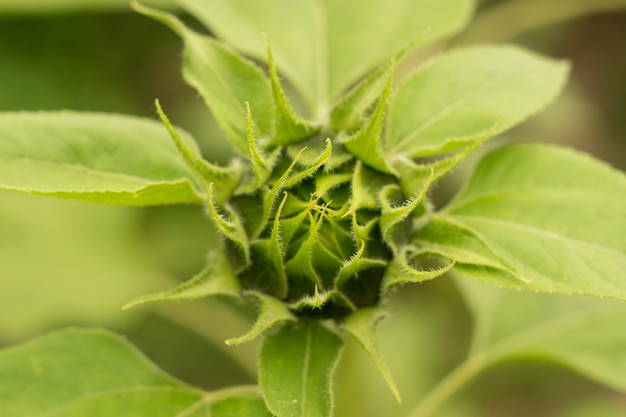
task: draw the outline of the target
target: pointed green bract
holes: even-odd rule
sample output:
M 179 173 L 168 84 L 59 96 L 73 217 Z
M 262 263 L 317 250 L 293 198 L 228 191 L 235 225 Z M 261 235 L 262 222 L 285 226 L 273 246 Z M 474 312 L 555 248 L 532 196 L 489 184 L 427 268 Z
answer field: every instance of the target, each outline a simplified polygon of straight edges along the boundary
M 445 217 L 434 214 L 426 225 L 413 233 L 411 240 L 419 252 L 425 253 L 434 256 L 456 261 L 457 269 L 466 266 L 476 267 L 480 271 L 487 272 L 494 270 L 500 272 L 499 276 L 501 281 L 506 277 L 509 286 L 519 285 L 524 281 L 529 282 L 528 278 L 522 275 L 479 236 L 472 230 Z M 505 285 L 502 281 L 499 285 Z
M 226 46 L 212 38 L 201 35 L 186 28 L 184 24 L 173 15 L 133 3 L 136 10 L 161 22 L 169 27 L 183 39 L 185 44 L 183 74 L 185 78 L 200 94 L 234 147 L 243 154 L 248 154 L 245 101 L 250 101 L 257 127 L 263 136 L 271 132 L 271 122 L 274 116 L 271 91 L 269 83 L 262 71 L 253 63 L 243 58 Z
M 332 130 L 337 131 L 343 131 L 350 133 L 356 131 L 367 117 L 367 111 L 381 96 L 385 88 L 385 76 L 388 71 L 387 66 L 381 66 L 358 83 L 340 96 L 337 101 L 331 108 L 329 125 Z M 424 36 L 429 32 L 427 28 L 424 33 L 400 51 L 396 53 L 395 58 L 396 64 L 399 65 L 407 55 L 421 43 Z
M 250 261 L 250 246 L 249 239 L 239 216 L 233 209 L 226 205 L 222 207 L 227 213 L 227 217 L 220 214 L 213 199 L 213 184 L 209 184 L 208 197 L 208 204 L 209 214 L 218 231 L 225 237 L 231 241 L 241 252 L 243 256 L 243 262 L 244 266 L 248 265 Z
M 281 176 L 275 183 L 270 190 L 267 191 L 263 196 L 263 203 L 261 217 L 256 227 L 251 234 L 252 239 L 258 237 L 265 228 L 267 224 L 272 208 L 279 193 L 285 186 L 285 184 L 297 163 L 299 157 L 304 149 L 296 156 L 288 167 Z
M 493 135 L 499 123 L 495 123 L 489 131 L 472 141 L 469 145 L 450 156 L 436 160 L 436 161 L 424 164 L 415 163 L 409 158 L 403 155 L 394 160 L 394 165 L 399 174 L 399 181 L 400 187 L 405 195 L 411 195 L 425 189 L 449 173 L 457 167 Z
M 434 171 L 431 167 L 431 175 L 425 182 L 421 190 L 409 200 L 398 206 L 392 204 L 389 198 L 391 193 L 395 193 L 397 186 L 388 186 L 382 189 L 379 196 L 382 209 L 380 219 L 380 227 L 383 240 L 397 253 L 400 245 L 404 244 L 408 237 L 407 228 L 401 226 L 407 219 L 425 199 L 427 191 L 434 181 Z
M 5 113 L 0 116 L 0 188 L 23 192 L 110 204 L 138 206 L 178 203 L 200 203 L 202 199 L 193 173 L 179 154 L 164 128 L 155 122 L 127 116 L 66 112 L 41 112 L 37 113 Z M 196 146 L 188 135 L 182 133 L 182 140 L 189 146 Z
M 386 262 L 381 260 L 363 258 L 363 255 L 365 247 L 365 241 L 363 241 L 359 249 L 354 255 L 353 257 L 343 264 L 335 279 L 335 284 L 338 289 L 342 289 L 348 281 L 357 277 L 360 271 L 377 267 L 383 268 L 386 266 Z
M 414 247 L 404 246 L 398 253 L 389 263 L 383 277 L 381 284 L 381 295 L 385 295 L 392 287 L 409 283 L 419 283 L 440 277 L 452 269 L 456 263 L 455 259 L 449 262 L 446 266 L 434 269 L 418 269 L 412 265 L 410 261 L 414 258 L 420 259 L 420 253 L 414 253 L 418 250 Z M 428 253 L 421 255 L 426 258 Z
M 385 87 L 385 76 L 387 72 L 387 68 L 381 67 L 348 91 L 345 95 L 341 96 L 340 101 L 333 106 L 330 115 L 330 128 L 335 131 L 343 131 L 351 133 L 358 129 L 366 117 L 367 110 L 380 98 L 381 94 Z
M 274 326 L 286 322 L 295 320 L 295 318 L 281 300 L 272 297 L 259 292 L 251 291 L 246 294 L 256 299 L 260 307 L 260 311 L 257 319 L 252 328 L 245 335 L 227 340 L 225 343 L 229 345 L 236 345 L 249 342 L 260 336 Z
M 491 129 L 494 123 L 500 119 L 494 134 L 507 130 L 543 108 L 552 101 L 562 88 L 568 73 L 568 64 L 541 57 L 514 47 L 480 47 L 454 51 L 443 55 L 420 69 L 410 78 L 397 88 L 391 102 L 386 149 L 389 155 L 403 154 L 409 157 L 432 155 L 460 148 L 472 143 Z
M 310 166 L 294 175 L 290 176 L 285 182 L 285 187 L 292 187 L 296 185 L 305 179 L 310 177 L 321 167 L 327 163 L 331 156 L 332 152 L 332 142 L 328 137 L 325 141 L 326 145 L 325 149 L 315 161 L 310 164 Z
M 122 308 L 126 309 L 150 302 L 160 301 L 187 300 L 215 296 L 222 296 L 239 297 L 241 289 L 241 285 L 237 279 L 223 250 L 212 250 L 209 254 L 206 267 L 198 274 L 188 281 L 171 290 L 159 293 L 138 297 L 127 304 Z
M 444 0 L 436 2 L 421 0 L 407 0 L 388 2 L 377 0 L 367 0 L 360 3 L 356 13 L 353 2 L 346 0 L 327 2 L 312 0 L 297 1 L 279 0 L 264 4 L 251 0 L 236 0 L 225 2 L 217 0 L 181 0 L 181 6 L 205 24 L 219 37 L 224 39 L 241 51 L 262 60 L 266 58 L 264 44 L 258 33 L 265 32 L 271 40 L 277 67 L 300 91 L 314 112 L 323 118 L 329 102 L 364 75 L 421 35 L 422 44 L 427 44 L 457 32 L 466 24 L 472 11 L 472 2 L 468 0 Z
M 313 317 L 342 317 L 358 309 L 345 295 L 338 291 L 332 290 L 319 293 L 317 286 L 313 295 L 306 296 L 288 305 L 297 314 L 306 314 Z
M 392 85 L 395 66 L 395 58 L 391 61 L 387 82 L 385 88 L 371 117 L 360 130 L 353 135 L 343 140 L 344 146 L 362 162 L 372 168 L 384 173 L 391 174 L 395 173 L 394 169 L 386 162 L 383 147 L 383 127 L 388 106 L 388 103 Z
M 246 187 L 238 189 L 241 192 L 252 192 L 262 187 L 269 178 L 272 172 L 273 164 L 263 154 L 257 143 L 254 132 L 255 128 L 251 113 L 249 102 L 246 102 L 247 124 L 247 134 L 249 158 L 254 174 L 254 182 Z
M 295 112 L 290 105 L 281 84 L 267 37 L 265 37 L 267 52 L 270 79 L 274 102 L 275 116 L 273 133 L 270 144 L 273 146 L 284 146 L 299 142 L 311 136 L 319 131 L 320 127 L 304 120 L 296 116 Z
M 444 210 L 442 216 L 472 231 L 488 247 L 530 281 L 516 283 L 514 287 L 540 291 L 626 298 L 626 285 L 621 278 L 621 273 L 626 267 L 626 175 L 588 156 L 566 149 L 543 145 L 518 145 L 504 148 L 489 154 L 479 165 L 467 184 Z M 492 282 L 498 285 L 511 285 L 496 278 Z
M 266 336 L 260 351 L 259 374 L 259 381 L 267 405 L 270 411 L 278 417 L 330 417 L 332 413 L 332 377 L 343 343 L 339 336 L 316 321 L 305 320 L 297 323 L 288 323 L 280 328 L 277 332 Z
M 287 274 L 301 281 L 304 280 L 303 284 L 307 287 L 314 288 L 312 287 L 322 288 L 321 280 L 313 265 L 313 253 L 314 247 L 319 238 L 319 230 L 324 220 L 323 215 L 319 213 L 316 218 L 313 214 L 309 214 L 310 224 L 306 238 L 301 244 L 296 253 L 286 264 L 286 270 Z
M 287 296 L 288 286 L 287 277 L 285 273 L 284 257 L 285 255 L 280 230 L 280 221 L 282 210 L 287 199 L 287 194 L 286 192 L 276 212 L 269 239 L 262 239 L 253 241 L 251 245 L 251 249 L 253 256 L 253 260 L 259 261 L 252 272 L 250 270 L 251 279 L 254 287 L 262 290 L 266 293 L 281 299 Z
M 360 309 L 346 317 L 342 322 L 342 328 L 352 335 L 368 354 L 376 366 L 398 402 L 402 403 L 400 393 L 392 376 L 383 358 L 380 350 L 376 333 L 376 328 L 379 321 L 386 317 L 387 313 L 378 306 Z
M 220 204 L 231 197 L 239 181 L 241 174 L 240 169 L 235 168 L 234 166 L 229 169 L 222 168 L 211 164 L 206 161 L 193 150 L 184 142 L 176 131 L 163 111 L 158 100 L 156 100 L 155 104 L 159 116 L 166 127 L 176 146 L 185 161 L 196 175 L 199 182 L 207 186 L 212 183 L 214 184 L 215 199 L 217 204 Z

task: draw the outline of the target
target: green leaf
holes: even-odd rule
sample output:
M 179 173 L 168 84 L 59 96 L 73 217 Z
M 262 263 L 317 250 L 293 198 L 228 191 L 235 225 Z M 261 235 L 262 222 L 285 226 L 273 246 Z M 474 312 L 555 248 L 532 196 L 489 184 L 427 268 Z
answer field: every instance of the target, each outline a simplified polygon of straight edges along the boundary
M 426 44 L 461 30 L 471 13 L 471 2 L 467 0 L 444 0 L 437 2 L 408 0 L 389 2 L 369 0 L 359 3 L 358 14 L 353 2 L 345 0 L 328 2 L 309 0 L 295 2 L 287 0 L 280 0 L 269 3 L 260 3 L 253 0 L 219 1 L 182 0 L 180 5 L 204 23 L 215 33 L 243 52 L 259 59 L 265 59 L 265 47 L 259 33 L 264 31 L 271 40 L 277 66 L 300 91 L 320 119 L 324 118 L 329 101 L 372 69 L 422 34 L 426 28 L 432 29 L 421 39 Z
M 229 345 L 236 345 L 249 342 L 261 335 L 277 324 L 289 321 L 293 321 L 296 319 L 281 300 L 272 297 L 259 292 L 252 291 L 247 294 L 255 298 L 260 306 L 260 313 L 254 325 L 245 335 L 227 340 L 225 343 Z
M 342 328 L 353 336 L 368 354 L 376 366 L 398 402 L 402 402 L 400 394 L 395 382 L 384 360 L 378 344 L 378 340 L 376 334 L 376 328 L 379 321 L 387 316 L 387 313 L 379 307 L 370 307 L 368 308 L 362 308 L 354 312 L 342 320 Z
M 391 101 L 388 125 L 387 153 L 391 155 L 404 155 L 410 157 L 431 155 L 457 149 L 469 144 L 489 131 L 496 122 L 500 120 L 494 133 L 498 134 L 521 122 L 550 103 L 562 88 L 568 72 L 567 64 L 535 55 L 517 48 L 500 46 L 473 48 L 451 52 L 441 56 L 423 67 L 399 87 Z
M 279 329 L 276 333 L 268 335 L 264 341 L 260 351 L 259 380 L 267 406 L 277 417 L 328 417 L 332 415 L 333 406 L 331 384 L 333 372 L 337 363 L 343 342 L 339 336 L 316 321 L 302 321 L 297 323 L 288 323 Z
M 253 417 L 269 417 L 256 396 L 256 388 L 243 387 L 210 393 L 206 393 L 177 381 L 159 369 L 124 339 L 104 330 L 81 330 L 71 329 L 51 333 L 35 340 L 0 352 L 0 394 L 3 417 L 16 417 L 40 415 L 76 417 L 84 416 L 107 417 L 118 415 L 148 415 L 157 417 L 194 416 L 232 416 L 232 410 L 249 408 Z
M 626 304 L 620 301 L 553 294 L 541 294 L 508 290 L 465 279 L 456 279 L 473 313 L 475 322 L 475 332 L 470 359 L 479 357 L 485 367 L 513 359 L 548 360 L 567 366 L 588 377 L 620 391 L 626 392 L 626 335 L 623 330 L 623 324 L 626 319 Z
M 193 173 L 178 153 L 165 128 L 156 122 L 127 116 L 64 112 L 42 112 L 38 113 L 5 113 L 0 116 L 0 188 L 36 194 L 83 200 L 101 203 L 138 206 L 175 203 L 202 203 Z M 196 147 L 189 135 L 183 135 L 183 140 L 190 146 Z
M 231 266 L 227 257 L 223 250 L 213 250 L 208 254 L 207 266 L 198 274 L 188 281 L 171 290 L 154 294 L 138 297 L 125 305 L 122 309 L 126 309 L 150 302 L 160 301 L 189 300 L 213 296 L 221 296 L 240 297 L 241 287 L 237 278 L 233 272 Z
M 106 416 L 125 408 L 127 414 L 142 412 L 160 416 L 170 416 L 182 411 L 203 397 L 200 391 L 184 385 L 165 374 L 148 361 L 143 355 L 118 336 L 102 330 L 66 330 L 52 333 L 28 343 L 5 350 L 0 353 L 0 393 L 3 415 L 7 417 L 44 414 L 69 416 L 88 415 Z
M 481 278 L 497 285 L 505 285 L 528 290 L 626 298 L 626 284 L 622 278 L 626 266 L 626 175 L 601 162 L 571 150 L 543 145 L 518 145 L 504 148 L 493 152 L 483 159 L 466 185 L 443 211 L 441 217 L 452 221 L 469 231 L 529 282 L 504 280 L 498 275 L 480 274 Z M 459 241 L 460 246 L 470 247 Z
M 242 57 L 223 44 L 213 39 L 190 30 L 175 16 L 133 3 L 133 7 L 138 11 L 168 26 L 183 39 L 185 44 L 183 70 L 183 74 L 188 83 L 196 88 L 214 115 L 220 126 L 225 132 L 232 145 L 243 154 L 248 154 L 248 145 L 246 123 L 246 111 L 245 102 L 249 102 L 255 116 L 254 120 L 261 135 L 270 135 L 274 115 L 274 110 L 269 82 L 264 74 L 256 65 Z

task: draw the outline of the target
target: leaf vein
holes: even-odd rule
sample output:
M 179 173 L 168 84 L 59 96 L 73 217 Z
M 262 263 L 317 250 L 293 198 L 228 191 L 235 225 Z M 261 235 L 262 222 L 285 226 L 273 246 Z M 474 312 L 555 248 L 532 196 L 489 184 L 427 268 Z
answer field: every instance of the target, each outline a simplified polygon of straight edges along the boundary
M 432 115 L 420 125 L 413 130 L 406 136 L 400 140 L 392 147 L 392 151 L 395 153 L 408 143 L 412 141 L 427 129 L 453 112 L 479 94 L 505 80 L 505 77 L 497 77 L 480 84 L 466 94 L 460 97 L 437 112 Z

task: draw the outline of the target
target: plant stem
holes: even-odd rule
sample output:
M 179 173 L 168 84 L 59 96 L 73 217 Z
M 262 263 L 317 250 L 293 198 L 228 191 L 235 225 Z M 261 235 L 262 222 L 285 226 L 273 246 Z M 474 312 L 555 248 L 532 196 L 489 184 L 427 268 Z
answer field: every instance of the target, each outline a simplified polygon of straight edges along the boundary
M 481 371 L 485 367 L 486 363 L 482 355 L 477 355 L 469 357 L 436 385 L 433 388 L 411 411 L 407 417 L 425 417 L 432 416 L 435 411 L 448 399 L 453 395 L 464 385 Z

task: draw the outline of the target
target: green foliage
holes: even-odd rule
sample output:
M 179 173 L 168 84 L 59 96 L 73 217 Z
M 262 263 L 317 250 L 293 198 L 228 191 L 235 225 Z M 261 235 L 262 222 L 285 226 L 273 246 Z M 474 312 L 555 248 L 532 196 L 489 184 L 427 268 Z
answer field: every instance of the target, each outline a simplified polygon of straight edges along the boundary
M 434 155 L 464 147 L 491 130 L 497 121 L 496 134 L 509 129 L 537 111 L 552 100 L 562 88 L 567 72 L 567 64 L 540 57 L 515 47 L 479 47 L 460 50 L 445 54 L 419 69 L 397 89 L 390 107 L 387 144 L 389 153 L 393 155 L 400 154 L 411 157 Z
M 27 415 L 90 416 L 106 416 L 119 415 L 138 416 L 149 415 L 162 417 L 182 414 L 192 416 L 210 415 L 228 417 L 239 411 L 253 417 L 269 416 L 254 387 L 227 390 L 223 392 L 206 393 L 182 383 L 165 374 L 128 343 L 116 335 L 100 330 L 65 330 L 49 334 L 26 344 L 3 351 L 0 355 L 0 393 L 3 415 L 10 417 L 19 417 Z
M 308 320 L 284 326 L 277 332 L 267 336 L 260 354 L 260 363 L 259 381 L 268 407 L 275 415 L 299 417 L 319 417 L 331 415 L 333 407 L 331 389 L 331 376 L 337 362 L 342 343 L 338 336 L 317 322 Z
M 620 272 L 626 265 L 626 243 L 621 232 L 626 228 L 626 218 L 622 215 L 626 206 L 626 178 L 616 170 L 587 156 L 570 150 L 542 145 L 518 145 L 497 150 L 484 158 L 466 185 L 449 205 L 438 214 L 444 222 L 450 222 L 464 229 L 477 244 L 481 244 L 492 251 L 490 264 L 484 264 L 477 259 L 458 259 L 457 267 L 471 276 L 497 284 L 539 291 L 624 298 L 626 294 Z M 448 247 L 458 244 L 463 247 L 457 233 L 440 234 L 432 226 L 427 239 Z M 482 270 L 476 266 L 493 266 L 493 262 L 504 262 L 511 268 L 506 271 L 519 279 L 506 279 Z M 453 250 L 443 249 L 451 259 L 456 256 Z M 423 239 L 417 231 L 416 238 Z
M 259 32 L 266 33 L 272 44 L 278 70 L 282 72 L 299 90 L 314 111 L 325 112 L 331 100 L 338 98 L 340 93 L 377 65 L 389 59 L 390 55 L 406 46 L 418 37 L 423 43 L 435 41 L 458 31 L 468 20 L 472 6 L 469 0 L 449 0 L 437 2 L 401 0 L 390 3 L 371 0 L 361 3 L 357 14 L 351 2 L 322 2 L 311 0 L 295 3 L 288 0 L 282 0 L 264 4 L 241 0 L 228 2 L 183 0 L 180 5 L 208 26 L 212 31 L 242 52 L 262 60 L 266 60 L 265 47 Z
M 120 116 L 64 112 L 54 113 L 7 113 L 0 115 L 0 148 L 1 172 L 0 187 L 10 190 L 111 204 L 128 205 L 145 205 L 196 202 L 201 201 L 197 184 L 190 169 L 176 150 L 163 127 L 156 122 L 125 116 Z M 193 140 L 185 134 L 186 143 L 193 144 Z
M 136 298 L 126 308 L 152 302 L 225 296 L 237 302 L 243 294 L 259 305 L 258 319 L 247 334 L 226 341 L 232 346 L 260 338 L 259 379 L 262 399 L 249 389 L 205 393 L 178 382 L 155 369 L 123 341 L 104 332 L 59 332 L 0 354 L 0 398 L 8 397 L 8 416 L 48 412 L 58 415 L 113 415 L 140 412 L 152 415 L 331 416 L 334 408 L 332 381 L 347 332 L 365 350 L 398 401 L 401 394 L 382 355 L 376 329 L 392 287 L 434 279 L 454 270 L 467 277 L 495 285 L 486 291 L 477 281 L 458 283 L 475 315 L 476 333 L 469 357 L 409 413 L 414 417 L 431 414 L 453 389 L 489 365 L 511 358 L 539 355 L 564 363 L 607 385 L 626 391 L 623 367 L 610 364 L 619 361 L 622 341 L 614 338 L 622 307 L 618 302 L 585 301 L 537 302 L 541 314 L 527 315 L 528 306 L 496 315 L 494 309 L 530 300 L 494 287 L 626 299 L 626 287 L 619 276 L 626 267 L 626 177 L 620 172 L 574 151 L 539 144 L 502 147 L 484 156 L 462 189 L 445 208 L 435 209 L 429 194 L 433 186 L 494 135 L 512 128 L 550 103 L 562 88 L 568 72 L 567 64 L 511 47 L 495 46 L 445 51 L 397 83 L 396 68 L 411 51 L 459 31 L 467 21 L 471 5 L 467 0 L 364 2 L 357 11 L 349 1 L 206 1 L 180 0 L 182 7 L 230 45 L 192 30 L 174 15 L 135 4 L 133 8 L 171 28 L 184 41 L 183 76 L 201 95 L 238 155 L 227 168 L 205 161 L 191 137 L 173 126 L 157 101 L 157 112 L 164 126 L 138 118 L 78 113 L 8 113 L 0 116 L 0 189 L 112 204 L 141 206 L 177 203 L 201 204 L 223 241 L 209 252 L 203 271 L 174 289 Z M 590 350 L 583 336 L 597 325 L 604 345 Z M 584 303 L 584 315 L 571 312 Z M 86 381 L 74 384 L 74 373 Z M 282 84 L 281 74 L 292 84 Z
M 505 360 L 530 358 L 534 359 L 541 358 L 560 363 L 618 390 L 626 390 L 626 374 L 622 353 L 626 345 L 626 339 L 621 329 L 626 312 L 626 307 L 621 301 L 539 294 L 533 297 L 524 297 L 522 293 L 498 288 L 467 280 L 459 280 L 459 285 L 471 308 L 475 320 L 476 332 L 471 357 L 480 357 L 486 367 Z M 594 344 L 589 344 L 589 335 L 593 335 Z

